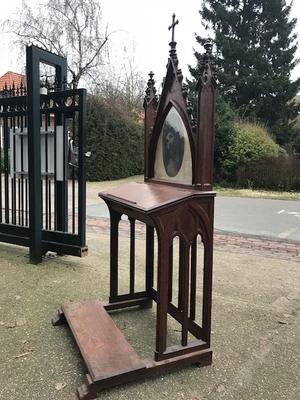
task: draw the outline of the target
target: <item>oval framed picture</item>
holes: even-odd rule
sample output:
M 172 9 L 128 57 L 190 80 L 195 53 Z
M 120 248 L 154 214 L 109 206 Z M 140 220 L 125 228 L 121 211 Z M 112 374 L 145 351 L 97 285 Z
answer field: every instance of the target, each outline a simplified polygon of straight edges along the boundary
M 192 165 L 190 145 L 186 128 L 182 119 L 175 107 L 172 106 L 165 119 L 158 140 L 155 159 L 154 174 L 154 179 L 159 179 L 172 181 L 189 184 L 192 183 Z

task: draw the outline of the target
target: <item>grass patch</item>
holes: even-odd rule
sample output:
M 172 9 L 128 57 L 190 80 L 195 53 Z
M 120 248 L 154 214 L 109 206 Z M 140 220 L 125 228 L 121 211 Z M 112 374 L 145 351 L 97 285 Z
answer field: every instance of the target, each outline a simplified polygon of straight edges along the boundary
M 291 200 L 300 201 L 300 192 L 275 191 L 267 190 L 257 190 L 247 189 L 227 188 L 215 185 L 214 189 L 218 195 L 222 196 L 233 197 L 242 197 L 259 198 L 266 199 L 287 200 Z

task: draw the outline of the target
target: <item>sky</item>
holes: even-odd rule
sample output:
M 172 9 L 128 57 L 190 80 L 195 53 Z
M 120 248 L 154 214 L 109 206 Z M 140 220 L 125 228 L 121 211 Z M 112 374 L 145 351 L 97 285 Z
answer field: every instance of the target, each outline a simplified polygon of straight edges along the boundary
M 152 69 L 155 74 L 157 81 L 161 82 L 164 76 L 168 57 L 169 45 L 171 34 L 168 28 L 172 20 L 172 14 L 175 13 L 180 23 L 176 26 L 175 37 L 179 62 L 179 66 L 183 71 L 184 77 L 189 77 L 188 64 L 195 66 L 195 58 L 193 54 L 193 48 L 200 49 L 195 39 L 195 32 L 199 33 L 203 32 L 199 10 L 202 0 L 153 0 L 149 1 L 141 0 L 100 0 L 102 11 L 102 24 L 108 27 L 108 32 L 114 32 L 110 35 L 112 54 L 112 59 L 117 65 L 122 57 L 125 47 L 130 56 L 134 55 L 134 62 L 136 70 L 140 71 L 146 80 L 148 74 Z M 23 72 L 18 55 L 18 51 L 11 46 L 8 35 L 2 33 L 0 44 L 1 59 L 0 66 L 0 76 L 9 70 L 16 72 Z M 0 15 L 11 16 L 21 5 L 23 0 L 0 0 Z M 300 16 L 300 0 L 294 0 L 292 17 Z M 300 77 L 300 65 L 292 72 L 292 79 Z M 300 17 L 296 31 L 300 33 Z M 29 0 L 30 4 L 34 5 L 38 0 Z M 300 34 L 299 41 L 298 57 L 300 58 Z

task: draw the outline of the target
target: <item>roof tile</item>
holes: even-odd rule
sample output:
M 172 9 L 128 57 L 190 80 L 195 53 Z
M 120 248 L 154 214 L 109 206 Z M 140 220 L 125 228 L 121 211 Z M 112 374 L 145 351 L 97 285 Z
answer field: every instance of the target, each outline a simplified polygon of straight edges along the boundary
M 5 88 L 5 84 L 6 84 L 8 88 L 13 85 L 13 82 L 17 88 L 18 85 L 19 87 L 22 81 L 23 85 L 26 85 L 26 79 L 25 75 L 17 73 L 10 71 L 9 71 L 4 74 L 4 75 L 0 77 L 0 91 L 1 91 Z

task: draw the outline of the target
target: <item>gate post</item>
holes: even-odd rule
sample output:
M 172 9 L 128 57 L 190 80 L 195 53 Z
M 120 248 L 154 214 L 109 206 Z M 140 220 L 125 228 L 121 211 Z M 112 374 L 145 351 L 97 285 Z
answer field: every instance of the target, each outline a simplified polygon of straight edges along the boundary
M 30 261 L 34 263 L 38 263 L 42 261 L 42 203 L 41 176 L 41 158 L 40 121 L 40 80 L 39 67 L 40 59 L 36 55 L 34 46 L 26 47 L 26 62 L 28 114 L 28 163 L 29 191 L 29 217 L 30 239 Z
M 27 99 L 28 113 L 28 158 L 29 198 L 29 216 L 30 238 L 30 261 L 34 263 L 38 263 L 42 261 L 42 231 L 43 225 L 42 206 L 41 165 L 41 149 L 40 126 L 40 62 L 55 67 L 57 84 L 62 90 L 63 81 L 67 75 L 67 63 L 65 58 L 49 52 L 35 46 L 30 46 L 26 48 Z M 63 165 L 64 165 L 63 181 L 58 182 L 56 187 L 57 193 L 55 206 L 56 210 L 56 229 L 60 231 L 65 231 L 68 223 L 67 185 L 68 185 L 66 169 L 67 157 L 64 153 Z M 63 116 L 59 115 L 58 119 L 60 124 L 64 125 Z M 65 154 L 67 147 L 67 139 L 64 134 L 65 143 L 63 147 Z

